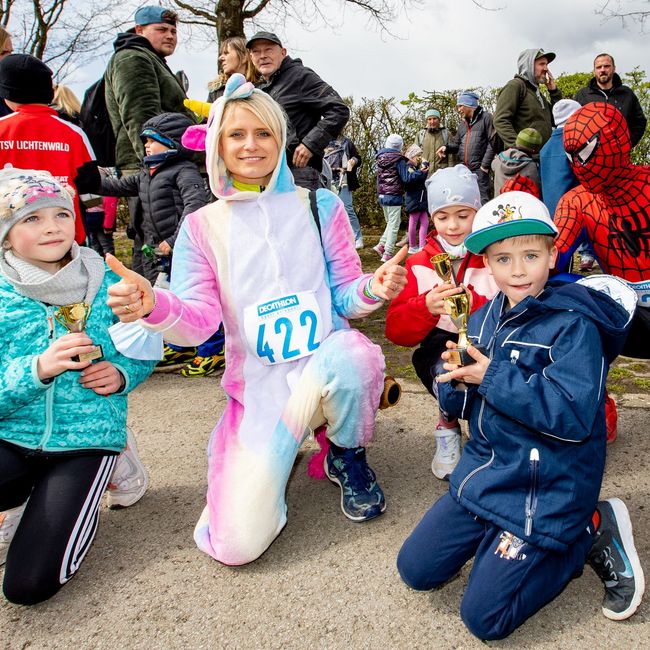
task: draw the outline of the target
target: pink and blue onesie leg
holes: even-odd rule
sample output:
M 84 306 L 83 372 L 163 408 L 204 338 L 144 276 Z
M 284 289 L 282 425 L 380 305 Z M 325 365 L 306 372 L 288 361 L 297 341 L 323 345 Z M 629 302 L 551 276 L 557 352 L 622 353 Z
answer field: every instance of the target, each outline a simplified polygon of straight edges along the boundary
M 270 545 L 286 524 L 287 507 L 285 501 L 286 485 L 299 448 L 315 418 L 326 420 L 330 439 L 339 447 L 365 446 L 373 438 L 375 418 L 383 386 L 384 360 L 381 349 L 355 329 L 333 331 L 312 355 L 293 365 L 288 375 L 296 374 L 284 383 L 284 404 L 275 420 L 269 422 L 268 434 L 263 440 L 251 439 L 246 425 L 247 413 L 241 403 L 231 399 L 210 440 L 209 449 L 207 505 L 193 532 L 196 543 L 201 550 L 227 565 L 242 565 L 257 559 Z M 273 391 L 259 396 L 259 400 L 273 401 L 280 398 L 275 385 Z

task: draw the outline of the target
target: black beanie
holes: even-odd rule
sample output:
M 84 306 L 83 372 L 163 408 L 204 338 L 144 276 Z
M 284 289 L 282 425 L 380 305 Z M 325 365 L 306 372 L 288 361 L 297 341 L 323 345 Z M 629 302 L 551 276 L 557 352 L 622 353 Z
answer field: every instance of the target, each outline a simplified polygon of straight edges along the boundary
M 49 67 L 36 57 L 26 54 L 11 54 L 0 61 L 0 97 L 21 104 L 50 104 L 54 96 L 54 92 L 52 78 L 53 74 Z

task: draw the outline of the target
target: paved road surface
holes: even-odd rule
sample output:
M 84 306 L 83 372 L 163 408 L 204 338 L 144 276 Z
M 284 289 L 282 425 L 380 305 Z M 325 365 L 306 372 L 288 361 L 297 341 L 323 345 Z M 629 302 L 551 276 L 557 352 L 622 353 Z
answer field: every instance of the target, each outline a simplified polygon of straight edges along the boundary
M 0 603 L 0 648 L 150 649 L 239 648 L 477 648 L 486 647 L 465 631 L 457 612 L 469 569 L 441 590 L 426 594 L 411 592 L 400 582 L 394 560 L 401 543 L 429 504 L 446 489 L 430 472 L 434 403 L 415 383 L 408 384 L 401 405 L 379 414 L 376 440 L 368 454 L 388 497 L 386 515 L 362 525 L 347 521 L 339 510 L 339 490 L 327 481 L 314 481 L 305 475 L 310 443 L 300 456 L 288 488 L 289 525 L 263 557 L 251 565 L 234 569 L 222 566 L 197 550 L 190 535 L 205 500 L 205 444 L 225 400 L 216 378 L 188 379 L 175 375 L 155 375 L 132 395 L 129 420 L 138 437 L 142 456 L 151 471 L 151 487 L 143 501 L 128 510 L 102 512 L 98 537 L 78 575 L 53 600 L 31 609 Z M 602 586 L 589 568 L 555 601 L 506 640 L 490 646 L 513 648 L 650 648 L 650 607 L 646 602 L 634 618 L 621 624 L 606 620 L 601 613 Z M 623 497 L 631 511 L 640 557 L 650 577 L 650 450 L 648 398 L 636 397 L 620 410 L 619 439 L 610 450 L 603 494 Z

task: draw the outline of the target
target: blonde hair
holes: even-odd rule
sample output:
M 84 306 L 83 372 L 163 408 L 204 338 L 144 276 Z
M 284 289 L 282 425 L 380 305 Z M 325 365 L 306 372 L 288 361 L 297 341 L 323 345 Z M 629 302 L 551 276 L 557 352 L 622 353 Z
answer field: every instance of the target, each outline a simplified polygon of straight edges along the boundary
M 219 128 L 217 141 L 221 141 L 220 140 L 224 125 L 232 111 L 235 107 L 240 106 L 248 110 L 255 115 L 266 128 L 268 128 L 280 148 L 284 146 L 286 138 L 287 118 L 281 106 L 272 98 L 268 94 L 256 89 L 249 97 L 229 100 L 226 104 L 224 108 Z
M 68 87 L 62 84 L 56 84 L 54 91 L 54 95 L 52 105 L 55 109 L 60 110 L 70 116 L 75 117 L 79 115 L 81 109 L 81 105 L 78 99 L 72 90 Z
M 247 81 L 255 83 L 259 80 L 259 76 L 253 65 L 248 51 L 246 47 L 246 39 L 242 37 L 230 37 L 223 40 L 219 49 L 219 55 L 227 53 L 230 48 L 237 53 L 239 61 L 239 65 L 245 67 L 245 71 L 244 75 Z M 225 83 L 229 77 L 221 72 L 217 77 L 208 83 L 208 89 L 211 91 L 217 89 Z

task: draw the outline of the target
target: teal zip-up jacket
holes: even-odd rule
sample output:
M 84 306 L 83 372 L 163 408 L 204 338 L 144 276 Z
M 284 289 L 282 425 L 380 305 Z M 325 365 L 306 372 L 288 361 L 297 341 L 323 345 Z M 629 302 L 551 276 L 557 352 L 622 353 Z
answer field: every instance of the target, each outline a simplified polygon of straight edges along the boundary
M 126 384 L 121 392 L 107 396 L 99 395 L 79 383 L 80 372 L 66 371 L 49 383 L 40 382 L 37 373 L 37 357 L 47 349 L 53 340 L 68 332 L 53 316 L 57 308 L 19 294 L 6 278 L 0 274 L 0 439 L 31 450 L 47 452 L 65 452 L 91 450 L 122 451 L 126 443 L 127 394 L 150 374 L 156 361 L 141 361 L 126 358 L 116 350 L 108 332 L 108 327 L 117 321 L 107 304 L 107 288 L 120 279 L 107 268 L 103 282 L 93 302 L 86 330 L 93 343 L 102 345 L 104 358 L 114 364 L 125 378 Z

